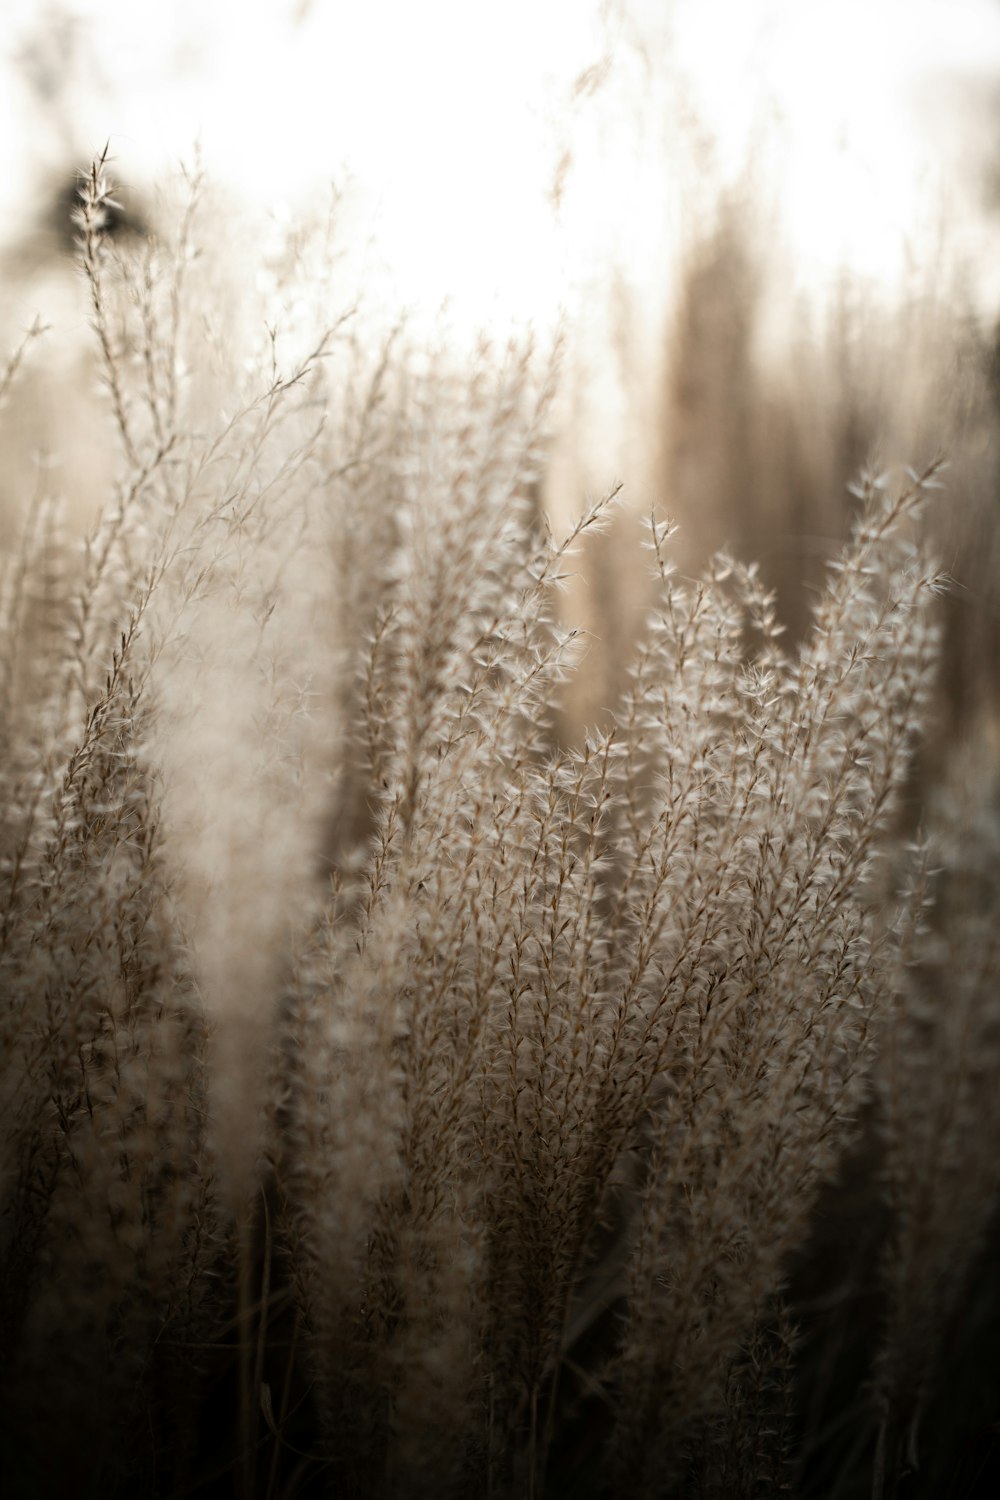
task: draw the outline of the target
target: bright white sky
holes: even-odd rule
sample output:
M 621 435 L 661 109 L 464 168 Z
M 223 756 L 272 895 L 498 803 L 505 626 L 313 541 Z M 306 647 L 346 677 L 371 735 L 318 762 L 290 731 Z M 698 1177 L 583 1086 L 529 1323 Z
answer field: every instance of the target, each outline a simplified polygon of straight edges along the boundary
M 763 156 L 784 207 L 785 226 L 805 278 L 821 279 L 844 260 L 865 274 L 892 281 L 918 226 L 938 212 L 932 174 L 941 165 L 920 99 L 921 80 L 935 71 L 1000 80 L 1000 0 L 674 0 L 419 0 L 63 0 L 0 0 L 5 71 L 0 74 L 0 207 L 13 222 L 41 166 L 84 158 L 110 137 L 114 156 L 135 175 L 154 173 L 185 155 L 199 135 L 207 167 L 253 201 L 296 209 L 320 183 L 348 166 L 365 189 L 381 250 L 404 301 L 432 310 L 447 296 L 460 317 L 481 322 L 497 311 L 540 317 L 615 256 L 641 286 L 661 258 L 676 100 L 686 101 L 715 140 L 715 158 L 723 175 L 741 170 L 750 134 L 769 110 L 773 124 Z M 78 19 L 71 83 L 46 110 L 16 72 L 16 50 L 44 38 L 49 66 L 58 55 L 67 13 Z M 611 70 L 592 92 L 571 100 L 572 82 L 610 47 Z M 575 154 L 557 220 L 549 196 L 561 150 L 571 143 Z M 665 79 L 687 80 L 670 104 Z

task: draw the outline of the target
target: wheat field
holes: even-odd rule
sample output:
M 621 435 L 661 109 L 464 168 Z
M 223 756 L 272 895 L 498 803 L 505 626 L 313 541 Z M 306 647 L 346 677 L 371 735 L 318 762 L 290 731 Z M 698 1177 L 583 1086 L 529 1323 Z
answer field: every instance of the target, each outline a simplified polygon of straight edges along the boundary
M 495 1500 L 986 1495 L 997 1475 L 996 1252 L 1000 799 L 989 615 L 971 617 L 944 517 L 974 490 L 980 520 L 996 494 L 961 449 L 909 471 L 856 466 L 851 497 L 826 494 L 847 537 L 814 572 L 813 594 L 775 602 L 790 581 L 726 550 L 689 572 L 667 506 L 639 517 L 625 487 L 582 504 L 565 534 L 554 532 L 544 501 L 560 349 L 486 342 L 460 361 L 395 327 L 373 332 L 361 298 L 342 294 L 328 226 L 292 236 L 268 272 L 285 318 L 226 288 L 210 186 L 188 172 L 161 230 L 129 242 L 112 232 L 116 188 L 102 157 L 82 176 L 74 229 L 92 333 L 87 377 L 100 383 L 105 492 L 88 511 L 73 469 L 56 471 L 17 447 L 32 407 L 48 400 L 41 325 L 11 350 L 0 390 L 7 411 L 0 643 L 0 1075 L 3 1093 L 0 1463 L 8 1496 L 491 1497 Z M 815 446 L 819 485 L 854 454 L 824 407 L 830 460 Z M 589 628 L 574 605 L 581 575 L 591 581 Z M 755 480 L 781 488 L 777 462 Z

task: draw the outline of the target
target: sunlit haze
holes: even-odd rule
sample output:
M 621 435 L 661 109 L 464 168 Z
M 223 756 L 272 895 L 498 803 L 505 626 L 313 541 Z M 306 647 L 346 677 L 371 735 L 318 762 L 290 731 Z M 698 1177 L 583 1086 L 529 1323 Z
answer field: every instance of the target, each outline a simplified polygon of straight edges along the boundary
M 512 0 L 494 8 L 451 0 L 371 0 L 363 6 L 324 0 L 264 0 L 257 4 L 91 0 L 41 8 L 35 0 L 7 0 L 4 86 L 0 93 L 1 177 L 6 223 L 15 223 L 37 169 L 81 159 L 108 140 L 121 169 L 142 182 L 185 156 L 197 136 L 209 171 L 255 204 L 285 214 L 301 212 L 327 179 L 350 172 L 395 295 L 432 316 L 445 300 L 457 326 L 511 316 L 544 321 L 612 262 L 640 287 L 664 269 L 680 180 L 709 171 L 725 182 L 751 166 L 779 209 L 778 222 L 803 282 L 818 285 L 843 265 L 889 284 L 930 249 L 944 213 L 974 242 L 964 205 L 976 195 L 957 170 L 947 82 L 983 90 L 1000 78 L 1000 7 L 985 0 L 812 0 L 811 4 L 633 0 Z

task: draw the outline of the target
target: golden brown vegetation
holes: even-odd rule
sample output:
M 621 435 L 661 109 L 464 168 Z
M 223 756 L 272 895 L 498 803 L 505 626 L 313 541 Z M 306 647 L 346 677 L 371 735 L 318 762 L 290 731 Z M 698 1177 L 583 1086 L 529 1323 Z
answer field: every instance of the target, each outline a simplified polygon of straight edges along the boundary
M 403 330 L 371 343 L 352 308 L 319 331 L 320 284 L 308 245 L 292 243 L 276 268 L 279 289 L 305 320 L 259 331 L 214 289 L 212 263 L 195 260 L 199 180 L 165 238 L 117 251 L 102 233 L 112 191 L 101 160 L 85 180 L 78 223 L 81 264 L 118 451 L 116 488 L 81 546 L 60 497 L 42 488 L 4 565 L 2 602 L 2 1157 L 3 1469 L 20 1495 L 696 1496 L 930 1493 L 959 1453 L 937 1377 L 977 1308 L 976 1259 L 995 1209 L 997 801 L 988 770 L 958 762 L 926 804 L 927 837 L 915 853 L 898 836 L 915 811 L 910 762 L 934 697 L 941 576 L 925 540 L 924 505 L 940 471 L 861 480 L 853 532 L 828 574 L 800 643 L 787 646 L 756 568 L 721 554 L 693 581 L 674 572 L 670 524 L 654 513 L 645 528 L 649 605 L 616 671 L 613 713 L 572 737 L 558 717 L 568 678 L 587 670 L 584 640 L 561 622 L 558 596 L 582 544 L 608 524 L 615 497 L 593 504 L 564 539 L 553 539 L 536 504 L 555 369 L 526 349 L 482 347 L 468 369 L 410 346 Z M 931 1489 L 903 1476 L 925 1460 Z

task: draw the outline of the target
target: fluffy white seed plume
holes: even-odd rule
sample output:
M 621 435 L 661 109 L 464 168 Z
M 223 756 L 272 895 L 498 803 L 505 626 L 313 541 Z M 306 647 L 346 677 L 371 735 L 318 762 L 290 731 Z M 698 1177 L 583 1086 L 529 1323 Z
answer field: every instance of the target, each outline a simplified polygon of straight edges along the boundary
M 253 1165 L 263 1049 L 282 984 L 290 940 L 306 919 L 315 882 L 328 776 L 324 772 L 335 761 L 329 704 L 330 650 L 315 603 L 315 565 L 303 530 L 291 551 L 285 543 L 272 558 L 240 545 L 226 561 L 225 576 L 186 608 L 177 637 L 162 663 L 156 754 L 165 778 L 164 821 L 179 872 L 175 888 L 182 924 L 192 944 L 194 968 L 214 1031 L 214 1103 L 219 1151 L 236 1188 Z

